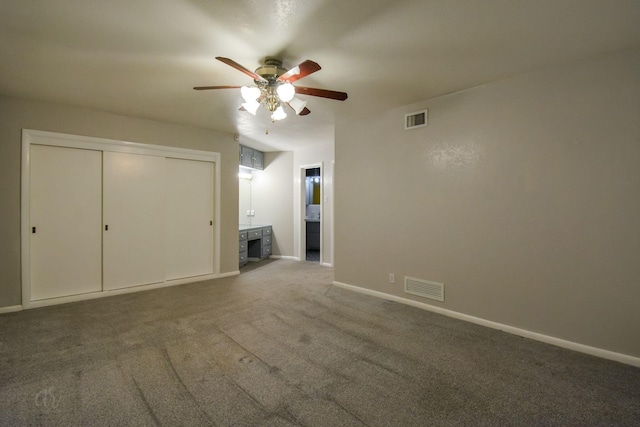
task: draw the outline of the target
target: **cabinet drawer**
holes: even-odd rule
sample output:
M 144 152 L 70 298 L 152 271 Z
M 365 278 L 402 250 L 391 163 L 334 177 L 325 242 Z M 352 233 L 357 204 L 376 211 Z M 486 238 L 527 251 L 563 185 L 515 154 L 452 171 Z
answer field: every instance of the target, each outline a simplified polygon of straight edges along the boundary
M 251 239 L 258 238 L 262 236 L 262 229 L 258 229 L 254 230 L 249 230 L 248 233 L 248 238 Z
M 246 263 L 247 261 L 247 251 L 243 251 L 239 253 L 239 263 L 242 264 Z
M 245 240 L 247 240 L 247 235 L 248 235 L 247 231 L 242 231 L 240 232 L 239 233 L 239 239 L 240 241 Z
M 271 245 L 267 245 L 269 246 L 262 246 L 262 259 L 271 255 L 272 249 Z
M 262 239 L 262 244 L 263 246 L 267 245 L 271 245 L 272 241 L 272 237 L 270 236 L 263 236 Z
M 269 237 L 272 233 L 272 228 L 270 227 L 266 227 L 262 229 L 262 234 L 263 236 L 268 235 Z
M 245 240 L 239 242 L 239 252 L 246 252 L 248 247 L 247 241 Z

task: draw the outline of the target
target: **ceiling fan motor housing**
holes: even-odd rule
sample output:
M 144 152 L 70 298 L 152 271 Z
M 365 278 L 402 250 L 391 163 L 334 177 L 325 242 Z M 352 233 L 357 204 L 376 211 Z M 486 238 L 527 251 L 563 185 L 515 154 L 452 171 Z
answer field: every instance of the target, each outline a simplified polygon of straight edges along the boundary
M 262 66 L 257 68 L 254 72 L 259 75 L 273 84 L 277 78 L 281 75 L 285 74 L 288 71 L 282 67 L 282 61 L 278 59 L 272 58 L 267 58 Z

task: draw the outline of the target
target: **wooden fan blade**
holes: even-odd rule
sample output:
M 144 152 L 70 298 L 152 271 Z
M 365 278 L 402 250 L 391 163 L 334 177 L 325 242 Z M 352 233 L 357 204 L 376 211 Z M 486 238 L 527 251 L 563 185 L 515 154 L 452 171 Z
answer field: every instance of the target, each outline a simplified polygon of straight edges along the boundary
M 195 87 L 192 89 L 197 90 L 203 90 L 222 89 L 228 89 L 241 88 L 241 86 L 201 86 L 199 87 Z
M 279 76 L 277 80 L 292 83 L 321 69 L 320 65 L 315 62 L 310 60 L 306 60 L 297 66 L 291 69 L 284 74 Z
M 348 96 L 347 93 L 323 89 L 296 86 L 295 90 L 297 94 L 314 96 L 327 98 L 342 101 L 346 100 Z
M 310 114 L 311 111 L 306 107 L 304 107 L 299 114 L 295 113 L 298 115 L 303 116 Z M 290 105 L 292 104 L 287 103 L 291 109 L 295 111 L 294 107 L 292 106 Z
M 251 77 L 255 80 L 261 81 L 265 81 L 265 79 L 256 73 L 249 70 L 231 59 L 222 57 L 216 57 L 216 59 L 238 70 Z

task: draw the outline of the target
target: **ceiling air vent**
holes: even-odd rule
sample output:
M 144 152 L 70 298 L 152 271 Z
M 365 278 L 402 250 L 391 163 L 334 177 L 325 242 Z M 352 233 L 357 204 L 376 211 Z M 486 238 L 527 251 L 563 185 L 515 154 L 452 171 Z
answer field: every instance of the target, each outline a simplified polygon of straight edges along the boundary
M 405 293 L 423 297 L 439 301 L 444 301 L 444 284 L 440 283 L 432 282 L 427 281 L 410 277 L 405 277 L 404 283 Z
M 427 126 L 427 110 L 423 110 L 418 112 L 410 113 L 405 115 L 405 124 L 404 126 L 405 130 L 418 128 Z

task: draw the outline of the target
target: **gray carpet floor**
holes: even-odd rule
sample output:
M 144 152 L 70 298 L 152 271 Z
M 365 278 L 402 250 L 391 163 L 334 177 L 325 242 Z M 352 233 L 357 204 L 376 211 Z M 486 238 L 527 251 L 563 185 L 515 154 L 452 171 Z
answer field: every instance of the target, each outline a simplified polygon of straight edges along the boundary
M 620 425 L 640 425 L 640 369 L 555 347 L 391 302 L 332 287 L 333 270 L 314 263 L 271 260 L 246 266 L 240 276 L 8 314 L 0 315 L 0 425 L 98 425 L 345 426 Z
M 320 251 L 318 250 L 307 250 L 306 253 L 306 261 L 313 262 L 320 262 Z

